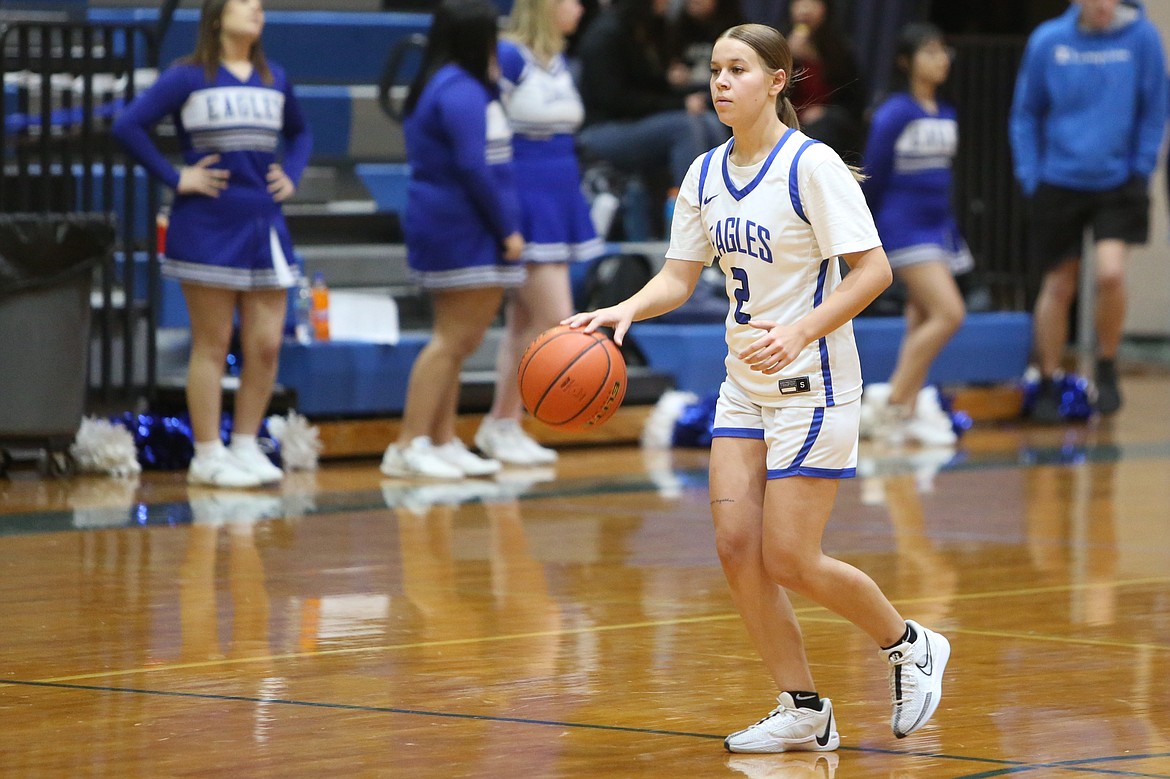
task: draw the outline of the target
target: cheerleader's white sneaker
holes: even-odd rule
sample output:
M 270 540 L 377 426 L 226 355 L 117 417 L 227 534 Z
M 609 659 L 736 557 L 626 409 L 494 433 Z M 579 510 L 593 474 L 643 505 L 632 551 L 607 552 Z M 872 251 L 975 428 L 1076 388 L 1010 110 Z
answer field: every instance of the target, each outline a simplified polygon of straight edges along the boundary
M 463 479 L 464 475 L 463 471 L 443 458 L 427 436 L 420 436 L 413 439 L 405 446 L 394 443 L 390 444 L 385 451 L 380 468 L 381 472 L 388 476 L 408 478 Z
M 462 475 L 470 477 L 488 476 L 498 473 L 503 465 L 495 459 L 481 457 L 470 451 L 460 439 L 454 437 L 452 440 L 442 445 L 435 447 L 436 454 L 447 463 L 459 469 Z
M 557 461 L 559 455 L 555 450 L 543 446 L 529 436 L 517 420 L 509 418 L 499 419 L 488 416 L 484 418 L 475 436 L 475 446 L 487 456 L 505 464 L 523 466 L 550 465 Z
M 203 485 L 226 488 L 253 488 L 262 485 L 261 479 L 248 468 L 226 447 L 220 447 L 213 452 L 193 457 L 189 465 L 186 482 L 193 485 Z
M 234 443 L 229 448 L 231 452 L 242 465 L 256 476 L 262 484 L 270 484 L 280 482 L 284 476 L 283 470 L 271 462 L 257 444 L 245 445 Z

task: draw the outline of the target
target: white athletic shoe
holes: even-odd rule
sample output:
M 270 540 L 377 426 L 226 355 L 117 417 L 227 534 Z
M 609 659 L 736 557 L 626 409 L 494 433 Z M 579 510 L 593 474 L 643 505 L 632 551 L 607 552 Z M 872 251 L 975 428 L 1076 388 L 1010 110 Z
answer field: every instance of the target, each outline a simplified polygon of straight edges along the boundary
M 896 738 L 902 738 L 914 732 L 927 723 L 936 710 L 941 698 L 943 674 L 950 655 L 950 645 L 945 637 L 912 621 L 907 621 L 917 634 L 914 643 L 905 642 L 880 651 L 890 666 L 889 681 L 892 704 L 891 727 Z
M 470 477 L 488 476 L 499 472 L 502 466 L 499 460 L 481 457 L 470 451 L 460 439 L 454 438 L 445 444 L 435 447 L 434 451 L 447 463 L 459 469 L 462 475 Z
M 783 692 L 777 697 L 778 705 L 767 716 L 748 728 L 733 733 L 725 738 L 724 745 L 727 751 L 735 753 L 771 753 L 791 751 L 831 751 L 837 749 L 840 742 L 830 700 L 826 698 L 821 698 L 822 707 L 821 711 L 796 707 L 790 692 Z
M 905 437 L 924 446 L 953 446 L 958 440 L 950 415 L 942 407 L 936 386 L 926 386 L 917 395 L 913 416 L 905 426 Z
M 254 474 L 262 484 L 270 484 L 280 482 L 284 476 L 283 470 L 272 463 L 257 444 L 247 445 L 241 445 L 234 443 L 229 447 L 231 452 L 243 466 Z
M 861 400 L 859 430 L 859 437 L 863 439 L 875 438 L 883 421 L 883 414 L 888 404 L 891 388 L 888 383 L 866 383 L 864 387 Z
M 415 437 L 407 446 L 401 446 L 396 443 L 390 444 L 385 451 L 380 468 L 381 472 L 388 476 L 408 478 L 463 479 L 464 475 L 463 471 L 445 460 L 427 436 Z
M 194 456 L 190 462 L 187 477 L 187 483 L 195 485 L 204 485 L 227 488 L 252 488 L 262 485 L 261 479 L 244 464 L 228 448 L 220 446 L 214 453 Z
M 506 464 L 523 466 L 548 465 L 555 463 L 559 454 L 554 450 L 541 445 L 527 434 L 517 420 L 509 418 L 503 419 L 486 416 L 483 420 L 475 436 L 475 446 L 487 456 Z

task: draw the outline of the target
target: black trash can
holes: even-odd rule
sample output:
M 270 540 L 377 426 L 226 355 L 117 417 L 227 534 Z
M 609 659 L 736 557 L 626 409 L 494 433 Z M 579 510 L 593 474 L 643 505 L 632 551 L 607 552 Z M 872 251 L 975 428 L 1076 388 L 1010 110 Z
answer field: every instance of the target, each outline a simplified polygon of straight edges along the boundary
M 42 448 L 48 453 L 66 453 L 80 425 L 86 403 L 92 291 L 94 268 L 110 254 L 116 237 L 112 218 L 104 214 L 11 214 L 0 214 L 0 476 L 9 462 L 5 446 Z

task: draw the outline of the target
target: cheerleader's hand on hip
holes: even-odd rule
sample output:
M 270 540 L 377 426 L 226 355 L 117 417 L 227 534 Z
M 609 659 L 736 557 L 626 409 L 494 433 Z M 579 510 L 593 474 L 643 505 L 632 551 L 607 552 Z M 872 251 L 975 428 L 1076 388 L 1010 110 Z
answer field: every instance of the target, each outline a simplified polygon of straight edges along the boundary
M 582 329 L 586 333 L 591 333 L 602 327 L 611 327 L 614 332 L 613 339 L 616 344 L 621 345 L 635 315 L 635 310 L 628 300 L 615 305 L 590 312 L 577 313 L 561 321 L 560 324 Z
M 296 187 L 290 178 L 283 170 L 282 166 L 276 163 L 271 163 L 266 176 L 268 184 L 267 188 L 272 197 L 274 202 L 279 203 L 285 201 L 295 193 Z
M 217 153 L 202 158 L 193 165 L 181 168 L 179 181 L 175 191 L 180 194 L 196 194 L 214 198 L 219 196 L 220 192 L 227 188 L 230 175 L 230 171 L 212 168 L 221 158 Z
M 514 232 L 506 237 L 503 242 L 503 259 L 508 262 L 517 262 L 521 259 L 525 244 L 523 237 L 520 232 Z
M 775 374 L 788 365 L 797 357 L 809 341 L 798 328 L 790 325 L 782 325 L 766 320 L 750 320 L 747 325 L 765 331 L 762 335 L 747 348 L 738 355 L 751 369 L 768 375 Z

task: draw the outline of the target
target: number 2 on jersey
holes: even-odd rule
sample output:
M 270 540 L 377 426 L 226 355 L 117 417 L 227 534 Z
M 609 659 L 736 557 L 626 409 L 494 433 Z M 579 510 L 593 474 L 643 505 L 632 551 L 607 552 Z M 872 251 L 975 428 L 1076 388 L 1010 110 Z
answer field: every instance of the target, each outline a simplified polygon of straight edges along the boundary
M 735 290 L 733 294 L 736 301 L 736 307 L 734 313 L 734 319 L 737 324 L 747 324 L 752 317 L 748 312 L 744 310 L 744 305 L 750 300 L 750 293 L 747 273 L 745 269 L 738 267 L 733 267 L 730 269 L 732 278 L 739 282 L 739 287 Z

